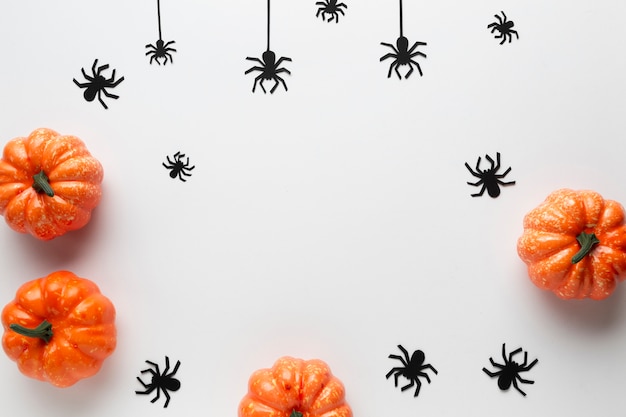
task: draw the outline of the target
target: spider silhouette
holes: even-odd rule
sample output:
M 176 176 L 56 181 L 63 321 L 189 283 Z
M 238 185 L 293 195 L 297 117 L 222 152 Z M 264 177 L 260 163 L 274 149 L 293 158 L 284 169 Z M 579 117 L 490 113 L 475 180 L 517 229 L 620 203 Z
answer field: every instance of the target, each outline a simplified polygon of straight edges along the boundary
M 337 24 L 339 21 L 339 14 L 346 16 L 343 9 L 347 9 L 347 5 L 344 3 L 337 3 L 337 0 L 325 0 L 316 2 L 316 5 L 320 7 L 318 9 L 315 17 L 320 17 L 321 13 L 322 20 L 326 22 L 326 14 L 330 15 L 328 22 L 332 22 L 334 19 Z
M 524 360 L 521 365 L 513 360 L 514 355 L 515 355 L 522 351 L 521 347 L 509 353 L 508 357 L 507 357 L 505 345 L 503 342 L 502 349 L 502 356 L 505 364 L 498 364 L 491 358 L 489 359 L 491 363 L 498 371 L 493 372 L 483 368 L 484 372 L 491 377 L 498 377 L 498 387 L 502 390 L 508 390 L 511 385 L 524 396 L 527 394 L 518 387 L 518 382 L 526 384 L 534 384 L 534 381 L 521 378 L 519 374 L 522 372 L 526 372 L 533 368 L 538 363 L 538 358 L 529 364 L 527 364 L 528 358 L 528 353 L 524 351 Z
M 404 355 L 402 356 L 391 354 L 390 353 L 389 358 L 401 361 L 402 365 L 401 367 L 394 367 L 386 374 L 386 378 L 389 379 L 391 375 L 394 375 L 395 386 L 398 387 L 398 380 L 399 376 L 403 376 L 409 380 L 409 383 L 401 388 L 402 392 L 416 385 L 414 397 L 418 396 L 421 386 L 420 376 L 421 377 L 425 378 L 429 384 L 431 383 L 430 376 L 424 371 L 430 369 L 436 374 L 439 372 L 430 364 L 424 364 L 425 358 L 423 351 L 417 350 L 409 357 L 407 350 L 402 345 L 398 345 L 398 347 Z
M 146 360 L 146 362 L 152 367 L 141 371 L 141 374 L 148 373 L 152 374 L 151 381 L 148 385 L 139 377 L 136 378 L 146 389 L 143 391 L 135 391 L 136 394 L 147 395 L 156 390 L 156 396 L 151 401 L 152 404 L 160 398 L 160 393 L 162 390 L 166 398 L 164 408 L 167 407 L 171 398 L 168 391 L 176 391 L 180 389 L 181 384 L 179 380 L 173 377 L 176 373 L 180 365 L 180 361 L 177 362 L 172 372 L 168 373 L 170 366 L 169 357 L 165 355 L 166 366 L 162 373 L 160 372 L 159 367 L 156 363 Z
M 245 71 L 245 74 L 249 74 L 250 72 L 257 71 L 261 73 L 255 77 L 252 93 L 253 91 L 254 93 L 258 83 L 265 94 L 266 92 L 263 82 L 267 80 L 274 80 L 275 82 L 270 91 L 273 95 L 280 82 L 287 92 L 289 90 L 283 78 L 277 74 L 284 73 L 291 74 L 289 70 L 280 67 L 281 64 L 286 61 L 292 61 L 291 58 L 285 57 L 281 57 L 277 60 L 274 52 L 268 49 L 262 55 L 262 59 L 251 57 L 246 57 L 247 60 L 258 62 L 261 66 L 254 66 Z
M 118 96 L 108 92 L 107 89 L 114 88 L 124 80 L 124 76 L 115 81 L 115 68 L 112 72 L 111 77 L 107 78 L 101 73 L 109 68 L 108 64 L 97 66 L 98 59 L 95 59 L 92 68 L 92 75 L 88 76 L 83 68 L 81 68 L 82 75 L 88 81 L 84 83 L 79 83 L 74 77 L 73 81 L 79 88 L 86 88 L 83 95 L 86 101 L 91 102 L 97 97 L 102 106 L 106 109 L 109 109 L 102 97 L 102 94 L 111 99 L 118 99 Z
M 403 23 L 402 0 L 400 0 L 400 36 L 397 38 L 395 46 L 389 43 L 381 42 L 381 45 L 391 48 L 393 52 L 388 53 L 380 58 L 381 62 L 390 58 L 394 58 L 389 67 L 388 78 L 390 78 L 394 69 L 399 79 L 403 79 L 399 71 L 400 66 L 408 65 L 409 69 L 404 76 L 406 80 L 413 72 L 416 67 L 421 77 L 423 74 L 420 65 L 414 58 L 419 56 L 426 58 L 425 54 L 416 50 L 419 46 L 424 46 L 428 44 L 424 42 L 414 42 L 409 49 L 410 42 L 403 34 Z
M 174 178 L 178 177 L 181 181 L 186 182 L 186 179 L 182 176 L 191 176 L 190 171 L 194 169 L 195 165 L 190 167 L 189 157 L 183 162 L 182 158 L 185 158 L 185 154 L 181 154 L 180 152 L 176 152 L 173 156 L 174 161 L 168 156 L 166 157 L 168 164 L 162 163 L 164 167 L 170 170 L 169 176 L 174 179 Z
M 509 43 L 512 41 L 512 35 L 514 34 L 518 40 L 519 36 L 517 31 L 513 29 L 514 25 L 514 21 L 509 21 L 503 11 L 501 11 L 502 17 L 497 14 L 493 16 L 499 21 L 491 23 L 486 27 L 491 29 L 491 34 L 498 30 L 499 34 L 494 37 L 497 39 L 502 38 L 500 45 L 504 44 L 507 39 Z
M 157 5 L 158 27 L 159 37 L 156 42 L 156 46 L 151 44 L 146 45 L 145 48 L 149 50 L 144 54 L 151 57 L 149 63 L 152 64 L 154 60 L 157 64 L 161 65 L 159 59 L 163 59 L 164 66 L 169 60 L 173 65 L 173 60 L 171 52 L 177 52 L 175 48 L 170 47 L 176 42 L 174 41 L 170 41 L 165 43 L 162 39 L 161 24 L 160 1 L 161 0 L 157 0 Z
M 497 174 L 500 168 L 500 154 L 498 151 L 495 162 L 489 155 L 486 155 L 486 159 L 490 162 L 490 168 L 486 170 L 480 170 L 481 158 L 479 156 L 474 171 L 466 161 L 465 165 L 471 174 L 480 179 L 476 182 L 467 182 L 467 184 L 474 186 L 482 186 L 481 190 L 477 193 L 470 195 L 474 197 L 482 196 L 485 190 L 487 190 L 489 196 L 495 198 L 499 196 L 501 191 L 500 186 L 514 185 L 516 181 L 505 182 L 501 180 L 511 171 L 511 166 L 503 174 Z

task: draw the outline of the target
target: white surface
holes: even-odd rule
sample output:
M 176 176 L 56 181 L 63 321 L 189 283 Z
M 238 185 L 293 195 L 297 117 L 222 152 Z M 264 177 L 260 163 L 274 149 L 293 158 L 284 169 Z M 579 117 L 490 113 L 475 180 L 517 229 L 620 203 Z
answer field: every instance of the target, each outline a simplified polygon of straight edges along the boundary
M 315 1 L 272 1 L 272 50 L 291 59 L 287 93 L 280 87 L 274 95 L 251 94 L 253 76 L 243 74 L 250 65 L 245 56 L 260 56 L 265 48 L 265 1 L 161 1 L 164 40 L 175 40 L 174 66 L 149 65 L 143 45 L 157 41 L 156 0 L 95 2 L 41 1 L 12 2 L 0 13 L 0 39 L 4 39 L 0 96 L 1 136 L 4 142 L 43 126 L 81 137 L 105 168 L 104 197 L 87 228 L 47 243 L 0 227 L 0 250 L 4 255 L 0 295 L 6 304 L 21 283 L 63 268 L 96 281 L 118 309 L 119 347 L 98 375 L 64 391 L 21 376 L 11 360 L 0 356 L 0 401 L 11 416 L 211 415 L 235 416 L 250 373 L 284 355 L 325 359 L 344 384 L 355 416 L 426 415 L 592 415 L 622 409 L 626 311 L 624 286 L 604 302 L 564 302 L 533 287 L 515 250 L 523 215 L 558 187 L 593 188 L 607 198 L 626 202 L 623 175 L 626 54 L 624 50 L 626 3 L 620 1 L 422 2 L 404 1 L 404 34 L 412 41 L 424 41 L 423 78 L 387 79 L 388 64 L 378 61 L 387 51 L 379 42 L 394 42 L 399 33 L 397 1 L 352 1 L 338 25 L 315 19 Z M 503 392 L 481 371 L 491 355 L 498 361 L 502 342 L 512 349 L 521 346 L 540 361 L 527 376 L 537 383 L 525 386 L 526 399 L 513 390 Z M 422 351 L 439 372 L 417 397 L 398 391 L 384 376 L 396 364 L 386 357 L 399 345 Z M 165 355 L 183 363 L 177 375 L 183 384 L 166 409 L 134 393 L 144 359 L 162 362 Z M 473 198 L 465 163 L 498 150 L 516 185 L 504 188 L 499 198 Z M 97 57 L 126 79 L 113 91 L 121 97 L 105 111 L 97 102 L 87 103 L 72 82 Z M 170 179 L 160 162 L 177 151 L 185 152 L 196 167 L 187 183 Z M 502 9 L 515 24 L 521 39 L 501 46 L 486 27 Z

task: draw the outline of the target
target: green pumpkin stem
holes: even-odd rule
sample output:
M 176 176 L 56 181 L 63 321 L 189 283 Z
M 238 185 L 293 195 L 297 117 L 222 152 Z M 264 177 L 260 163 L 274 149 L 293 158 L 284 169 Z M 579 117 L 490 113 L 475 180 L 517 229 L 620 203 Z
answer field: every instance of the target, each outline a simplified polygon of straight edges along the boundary
M 32 186 L 36 191 L 38 193 L 45 193 L 47 196 L 52 197 L 54 196 L 54 192 L 49 183 L 49 179 L 42 169 L 39 173 L 33 176 L 34 181 Z
M 594 233 L 590 233 L 582 232 L 577 236 L 577 240 L 581 247 L 579 251 L 573 256 L 571 262 L 575 264 L 581 261 L 584 257 L 590 253 L 594 245 L 601 243 Z
M 43 340 L 47 343 L 50 341 L 53 335 L 52 328 L 52 324 L 45 320 L 36 327 L 37 328 L 31 329 L 22 326 L 18 324 L 10 324 L 10 329 L 21 335 L 29 337 L 34 337 L 39 338 Z
M 294 409 L 294 411 L 293 409 L 290 415 L 290 417 L 302 417 L 303 415 L 302 413 Z

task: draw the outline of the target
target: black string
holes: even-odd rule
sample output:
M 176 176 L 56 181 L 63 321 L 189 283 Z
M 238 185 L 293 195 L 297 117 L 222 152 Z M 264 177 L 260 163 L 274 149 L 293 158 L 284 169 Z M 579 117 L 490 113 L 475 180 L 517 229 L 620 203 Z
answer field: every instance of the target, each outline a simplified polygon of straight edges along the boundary
M 402 4 L 402 0 L 399 0 L 400 8 L 400 14 L 399 12 L 400 18 L 400 37 L 404 36 L 403 35 L 403 17 Z
M 269 52 L 270 48 L 270 0 L 267 0 L 267 49 Z
M 157 0 L 157 6 L 158 20 L 159 36 L 159 40 L 162 40 L 161 27 L 161 23 L 160 6 L 160 0 Z

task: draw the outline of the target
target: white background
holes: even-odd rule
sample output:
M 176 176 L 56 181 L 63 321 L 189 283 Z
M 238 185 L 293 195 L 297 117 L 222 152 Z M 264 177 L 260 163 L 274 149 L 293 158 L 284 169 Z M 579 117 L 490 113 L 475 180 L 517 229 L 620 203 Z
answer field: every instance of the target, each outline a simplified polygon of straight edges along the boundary
M 563 301 L 532 286 L 515 251 L 524 214 L 560 187 L 595 189 L 607 198 L 626 202 L 623 174 L 626 55 L 624 51 L 626 3 L 619 1 L 404 1 L 404 34 L 412 41 L 428 42 L 420 62 L 424 77 L 387 78 L 388 62 L 378 62 L 398 36 L 398 1 L 345 0 L 349 7 L 336 25 L 316 18 L 315 0 L 272 1 L 271 46 L 278 56 L 288 56 L 287 92 L 280 86 L 274 95 L 251 92 L 253 77 L 243 73 L 266 48 L 266 3 L 261 0 L 202 1 L 161 0 L 163 40 L 175 40 L 174 65 L 149 65 L 144 46 L 157 41 L 156 1 L 33 1 L 5 4 L 0 15 L 2 47 L 0 90 L 1 136 L 4 142 L 43 126 L 81 137 L 105 168 L 104 196 L 88 227 L 46 243 L 0 227 L 0 251 L 3 255 L 0 297 L 8 303 L 21 283 L 64 268 L 95 281 L 117 307 L 119 346 L 98 375 L 63 390 L 22 376 L 7 356 L 0 357 L 0 398 L 4 412 L 14 416 L 204 415 L 234 417 L 251 373 L 285 355 L 324 359 L 343 382 L 355 416 L 426 415 L 592 415 L 623 409 L 626 337 L 626 287 L 621 287 L 606 301 Z M 438 372 L 416 398 L 384 379 L 399 344 L 422 351 Z M 134 393 L 146 359 L 163 363 L 165 355 L 182 363 L 177 376 L 183 385 L 165 409 Z M 538 364 L 525 376 L 537 382 L 524 386 L 527 398 L 512 389 L 504 393 L 481 369 L 499 358 L 502 342 L 511 350 L 522 346 Z M 516 185 L 503 188 L 499 199 L 469 197 L 478 190 L 465 183 L 473 180 L 463 163 L 498 152 Z M 72 81 L 97 58 L 125 77 L 107 111 L 96 101 L 88 103 Z M 501 46 L 486 27 L 502 9 L 514 23 L 520 38 Z M 171 179 L 161 163 L 178 150 L 186 154 L 195 168 L 186 183 Z

